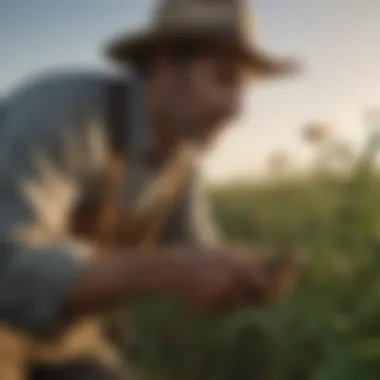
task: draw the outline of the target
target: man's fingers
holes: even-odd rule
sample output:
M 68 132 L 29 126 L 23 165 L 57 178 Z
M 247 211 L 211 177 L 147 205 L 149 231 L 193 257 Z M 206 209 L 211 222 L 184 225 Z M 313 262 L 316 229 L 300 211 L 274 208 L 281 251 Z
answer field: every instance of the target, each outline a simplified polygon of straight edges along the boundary
M 282 294 L 287 293 L 292 290 L 297 276 L 298 262 L 296 256 L 292 253 L 286 253 L 272 260 L 264 257 L 258 260 L 257 257 L 250 262 L 247 262 L 242 269 L 242 274 L 247 282 L 247 295 L 254 304 L 264 304 L 272 301 Z

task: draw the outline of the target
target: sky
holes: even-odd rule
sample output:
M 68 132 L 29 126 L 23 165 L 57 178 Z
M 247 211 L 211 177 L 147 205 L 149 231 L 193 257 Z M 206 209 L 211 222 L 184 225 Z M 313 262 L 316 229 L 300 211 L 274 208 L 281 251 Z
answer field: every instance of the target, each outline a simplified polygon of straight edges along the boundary
M 259 175 L 265 171 L 265 157 L 273 150 L 287 150 L 296 165 L 303 165 L 309 155 L 308 149 L 301 143 L 300 134 L 303 126 L 312 119 L 333 125 L 336 134 L 357 145 L 362 141 L 365 128 L 363 121 L 365 112 L 370 108 L 380 106 L 380 0 L 257 0 L 251 2 L 256 32 L 261 46 L 279 56 L 288 56 L 298 58 L 303 66 L 302 74 L 292 78 L 254 83 L 247 89 L 245 108 L 240 120 L 222 136 L 207 158 L 205 167 L 208 178 L 212 181 L 222 181 Z M 7 92 L 28 77 L 50 69 L 65 68 L 106 68 L 109 64 L 102 55 L 102 48 L 109 38 L 122 31 L 134 30 L 145 25 L 149 20 L 150 11 L 157 0 L 32 0 L 1 0 L 0 5 L 0 97 L 6 98 Z

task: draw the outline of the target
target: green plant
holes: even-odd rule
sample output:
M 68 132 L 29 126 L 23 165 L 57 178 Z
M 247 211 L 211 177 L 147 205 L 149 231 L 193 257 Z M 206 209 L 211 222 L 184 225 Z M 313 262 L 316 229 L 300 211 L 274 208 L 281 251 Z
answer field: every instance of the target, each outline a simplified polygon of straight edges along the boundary
M 293 295 L 264 310 L 251 310 L 229 318 L 212 319 L 200 316 L 166 301 L 157 301 L 138 306 L 136 316 L 141 331 L 145 331 L 144 340 L 145 347 L 138 363 L 149 379 L 246 380 L 371 380 L 380 379 L 380 175 L 376 165 L 379 137 L 372 134 L 364 151 L 354 161 L 350 156 L 350 166 L 342 177 L 323 166 L 309 176 L 298 180 L 285 180 L 265 185 L 236 186 L 212 191 L 211 199 L 217 221 L 229 241 L 243 241 L 252 245 L 268 245 L 279 247 L 290 244 L 301 246 L 306 259 L 297 288 Z

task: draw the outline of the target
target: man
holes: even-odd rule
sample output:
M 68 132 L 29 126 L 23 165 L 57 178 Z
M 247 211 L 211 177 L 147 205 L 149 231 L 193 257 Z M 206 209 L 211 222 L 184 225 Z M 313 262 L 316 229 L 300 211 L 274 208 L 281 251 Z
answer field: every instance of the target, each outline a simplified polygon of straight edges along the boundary
M 258 47 L 249 43 L 240 18 L 245 11 L 245 2 L 237 0 L 200 1 L 196 0 L 166 1 L 159 5 L 152 29 L 133 36 L 126 36 L 112 44 L 108 50 L 110 56 L 123 67 L 129 65 L 132 73 L 128 79 L 101 73 L 75 73 L 51 75 L 24 86 L 10 97 L 2 117 L 0 148 L 0 233 L 2 249 L 0 272 L 0 321 L 17 329 L 40 336 L 62 332 L 69 322 L 83 315 L 106 311 L 131 300 L 153 295 L 167 295 L 201 311 L 225 312 L 253 305 L 260 305 L 273 299 L 285 284 L 272 288 L 273 277 L 267 276 L 264 261 L 248 252 L 241 253 L 220 244 L 216 233 L 200 200 L 194 176 L 190 178 L 180 198 L 180 203 L 161 237 L 160 248 L 142 251 L 131 248 L 114 252 L 106 248 L 93 260 L 86 260 L 96 249 L 90 244 L 80 244 L 67 230 L 72 215 L 80 200 L 89 198 L 101 188 L 96 185 L 107 170 L 113 149 L 117 149 L 153 174 L 159 170 L 165 158 L 182 142 L 188 140 L 203 148 L 238 114 L 243 85 L 248 77 L 267 77 L 288 72 L 294 67 L 286 62 L 279 62 L 262 53 Z M 124 120 L 119 126 L 122 133 L 115 146 L 109 143 L 110 126 L 108 114 L 109 89 L 111 81 L 127 91 Z M 97 379 L 96 375 L 76 367 L 75 372 L 65 369 L 67 378 Z M 60 378 L 58 373 L 47 375 L 42 371 L 35 378 Z M 133 182 L 126 171 L 126 184 Z M 182 248 L 169 248 L 172 243 Z

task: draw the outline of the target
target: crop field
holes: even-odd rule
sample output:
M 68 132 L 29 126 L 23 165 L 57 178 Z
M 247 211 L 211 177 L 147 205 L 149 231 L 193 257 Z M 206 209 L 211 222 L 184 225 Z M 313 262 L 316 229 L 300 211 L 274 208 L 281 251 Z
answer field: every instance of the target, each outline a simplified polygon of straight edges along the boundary
M 268 246 L 276 249 L 293 246 L 300 250 L 304 259 L 299 281 L 293 294 L 263 310 L 249 310 L 230 317 L 216 318 L 201 316 L 163 300 L 136 305 L 135 316 L 145 344 L 136 362 L 143 379 L 219 380 L 376 380 L 380 379 L 380 173 L 376 164 L 379 145 L 379 135 L 373 132 L 363 152 L 353 157 L 339 144 L 330 147 L 329 153 L 321 150 L 315 165 L 307 176 L 279 178 L 261 183 L 232 186 L 211 190 L 210 197 L 216 219 L 227 240 L 231 242 L 242 241 L 255 247 Z

